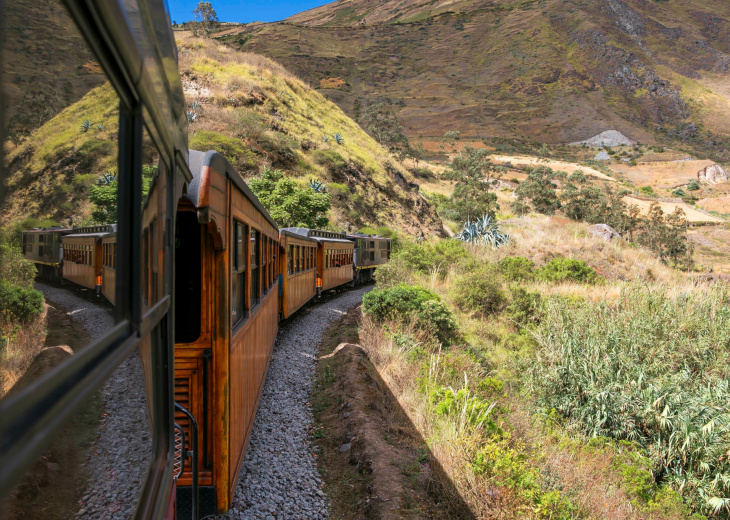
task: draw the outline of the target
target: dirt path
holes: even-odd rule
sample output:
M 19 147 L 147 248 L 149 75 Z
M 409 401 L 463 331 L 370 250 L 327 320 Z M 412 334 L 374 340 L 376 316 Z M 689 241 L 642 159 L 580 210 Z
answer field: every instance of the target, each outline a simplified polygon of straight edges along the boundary
M 73 518 L 78 509 L 78 502 L 81 498 L 86 486 L 87 473 L 84 467 L 87 450 L 93 438 L 97 422 L 101 413 L 99 397 L 95 396 L 65 429 L 61 431 L 52 445 L 41 457 L 39 461 L 25 474 L 20 483 L 7 499 L 0 502 L 0 510 L 3 518 L 10 520 L 26 520 L 33 519 L 56 520 Z M 90 336 L 83 326 L 77 321 L 62 307 L 52 302 L 47 302 L 47 332 L 45 347 L 69 346 L 74 353 L 90 342 Z M 53 366 L 34 366 L 26 373 L 21 384 L 26 385 L 39 377 Z M 36 369 L 34 374 L 29 372 Z
M 315 417 L 314 436 L 319 448 L 318 466 L 325 482 L 325 490 L 330 498 L 330 517 L 336 519 L 384 519 L 469 518 L 462 504 L 445 504 L 437 498 L 442 495 L 434 477 L 440 469 L 431 456 L 426 444 L 377 373 L 363 349 L 357 344 L 360 310 L 356 309 L 334 323 L 325 334 L 319 352 L 317 383 L 312 393 L 312 404 Z

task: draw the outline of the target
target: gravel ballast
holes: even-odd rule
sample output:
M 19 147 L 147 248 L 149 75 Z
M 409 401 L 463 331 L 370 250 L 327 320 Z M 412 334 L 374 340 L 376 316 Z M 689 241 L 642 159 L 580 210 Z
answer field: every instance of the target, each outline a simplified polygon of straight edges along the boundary
M 309 307 L 281 327 L 273 353 L 235 496 L 232 509 L 218 519 L 322 519 L 328 517 L 327 501 L 313 455 L 315 448 L 309 433 L 314 418 L 309 401 L 315 374 L 317 350 L 323 334 L 330 324 L 360 302 L 370 286 L 347 292 L 326 302 Z
M 218 519 L 323 519 L 328 517 L 327 498 L 315 462 L 315 446 L 309 434 L 313 416 L 309 401 L 315 373 L 318 347 L 324 333 L 330 324 L 360 302 L 370 286 L 348 292 L 302 310 L 297 316 L 281 326 L 273 353 L 231 510 Z M 89 480 L 76 518 L 109 519 L 128 518 L 133 512 L 150 461 L 151 441 L 147 420 L 143 377 L 138 355 L 135 353 L 119 367 L 102 388 L 103 414 L 86 462 Z M 80 298 L 71 291 L 38 283 L 36 287 L 43 292 L 47 299 L 67 310 L 96 339 L 114 325 L 110 309 Z
M 82 498 L 76 518 L 93 519 L 128 519 L 134 511 L 151 457 L 151 437 L 148 424 L 144 380 L 138 353 L 136 351 L 120 365 L 101 389 L 102 415 L 85 463 L 85 469 L 88 474 L 87 488 Z M 92 341 L 99 338 L 115 324 L 111 309 L 107 306 L 96 304 L 80 297 L 70 290 L 37 283 L 36 288 L 42 292 L 46 299 L 63 308 L 89 332 Z

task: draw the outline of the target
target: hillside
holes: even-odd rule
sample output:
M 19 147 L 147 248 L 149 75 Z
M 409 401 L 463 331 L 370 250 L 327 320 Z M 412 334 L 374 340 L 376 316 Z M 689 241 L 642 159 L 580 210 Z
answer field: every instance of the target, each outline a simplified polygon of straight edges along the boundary
M 551 143 L 565 143 L 583 140 L 613 128 L 638 141 L 674 143 L 715 161 L 730 161 L 730 93 L 727 88 L 730 70 L 730 4 L 721 0 L 651 2 L 646 0 L 601 0 L 593 2 L 574 0 L 465 0 L 407 1 L 343 0 L 296 15 L 281 23 L 226 27 L 216 37 L 243 50 L 269 55 L 327 95 L 353 117 L 372 102 L 390 101 L 410 137 L 439 137 L 449 130 L 459 129 L 465 137 L 483 138 L 496 136 Z
M 236 52 L 215 42 L 179 33 L 180 68 L 189 109 L 190 148 L 202 150 L 219 150 L 246 179 L 256 175 L 265 167 L 281 170 L 305 184 L 311 179 L 319 179 L 326 184 L 334 202 L 330 220 L 335 228 L 353 230 L 368 226 L 388 226 L 410 235 L 442 233 L 442 225 L 432 206 L 422 197 L 410 174 L 341 110 L 280 66 L 261 56 Z M 35 131 L 27 140 L 16 146 L 9 145 L 7 160 L 10 167 L 7 203 L 0 213 L 0 225 L 9 226 L 24 220 L 29 224 L 44 220 L 63 223 L 89 221 L 91 209 L 87 189 L 102 174 L 115 168 L 114 141 L 117 128 L 117 100 L 110 87 L 105 85 L 94 89 Z M 85 119 L 93 122 L 91 130 L 85 132 L 79 127 Z

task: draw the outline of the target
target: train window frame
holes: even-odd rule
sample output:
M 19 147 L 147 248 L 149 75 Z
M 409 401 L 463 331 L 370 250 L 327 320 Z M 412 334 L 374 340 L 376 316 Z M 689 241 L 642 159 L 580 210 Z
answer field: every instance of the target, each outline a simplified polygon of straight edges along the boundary
M 287 274 L 292 276 L 293 272 L 293 263 L 294 249 L 294 245 L 290 244 L 288 245 L 287 264 Z
M 239 220 L 234 220 L 232 228 L 231 267 L 231 325 L 234 329 L 244 322 L 248 315 L 248 308 L 246 304 L 247 285 L 246 281 L 248 268 L 248 254 L 247 244 L 238 239 L 248 236 L 248 226 Z

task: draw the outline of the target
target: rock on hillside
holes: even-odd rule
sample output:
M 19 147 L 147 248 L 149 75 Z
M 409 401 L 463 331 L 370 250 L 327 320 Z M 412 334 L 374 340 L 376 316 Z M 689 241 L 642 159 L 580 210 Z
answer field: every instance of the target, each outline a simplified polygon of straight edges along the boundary
M 635 144 L 635 142 L 624 135 L 620 132 L 615 130 L 608 130 L 586 140 L 570 143 L 572 145 L 581 145 L 585 144 L 589 146 L 598 148 L 607 146 L 611 147 L 618 146 L 630 146 Z
M 721 183 L 726 182 L 730 179 L 730 176 L 726 170 L 718 164 L 713 164 L 715 165 L 708 166 L 699 171 L 697 175 L 699 181 L 704 181 L 713 184 Z
M 422 196 L 410 173 L 338 107 L 276 63 L 262 56 L 240 52 L 211 40 L 194 38 L 185 32 L 177 32 L 181 72 L 190 112 L 197 114 L 190 128 L 190 148 L 199 150 L 218 149 L 246 178 L 257 175 L 263 167 L 276 168 L 306 184 L 309 179 L 318 178 L 326 184 L 333 201 L 332 224 L 339 229 L 356 230 L 365 226 L 385 226 L 410 234 L 442 235 L 442 224 L 433 207 Z

